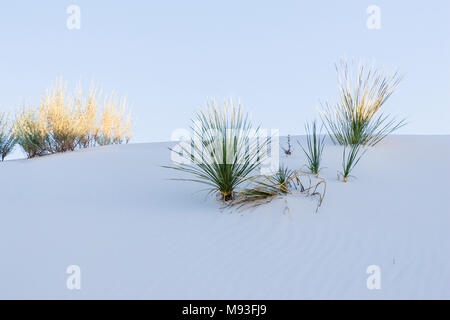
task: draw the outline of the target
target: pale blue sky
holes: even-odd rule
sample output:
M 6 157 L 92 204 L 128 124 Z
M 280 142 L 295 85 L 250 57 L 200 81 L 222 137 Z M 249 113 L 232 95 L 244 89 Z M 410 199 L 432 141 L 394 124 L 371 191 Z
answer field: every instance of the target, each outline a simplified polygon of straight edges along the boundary
M 243 0 L 175 1 L 46 0 L 16 0 L 3 3 L 0 12 L 0 108 L 8 110 L 19 108 L 25 103 L 37 104 L 41 95 L 60 75 L 72 86 L 82 79 L 86 86 L 93 80 L 103 85 L 106 91 L 114 90 L 131 100 L 136 124 L 134 142 L 167 141 L 174 129 L 187 126 L 195 110 L 204 104 L 207 97 L 225 98 L 230 97 L 240 98 L 245 108 L 252 113 L 254 120 L 266 128 L 279 128 L 282 134 L 302 134 L 304 122 L 316 118 L 319 101 L 336 99 L 337 93 L 334 63 L 341 57 L 375 60 L 378 65 L 390 70 L 397 68 L 407 76 L 384 110 L 409 119 L 410 124 L 398 132 L 410 134 L 450 134 L 450 2 L 446 0 L 417 1 L 383 0 L 247 1 Z M 373 3 L 381 8 L 381 30 L 368 30 L 366 8 Z M 81 30 L 67 30 L 67 7 L 73 4 L 81 7 Z

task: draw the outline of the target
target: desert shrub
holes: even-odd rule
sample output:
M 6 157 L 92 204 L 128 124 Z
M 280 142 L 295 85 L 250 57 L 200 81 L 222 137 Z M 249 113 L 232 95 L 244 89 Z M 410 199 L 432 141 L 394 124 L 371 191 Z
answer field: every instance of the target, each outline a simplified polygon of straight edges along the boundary
M 208 103 L 205 111 L 198 112 L 192 126 L 193 134 L 189 145 L 181 147 L 181 155 L 188 161 L 165 167 L 175 169 L 193 175 L 193 179 L 174 179 L 179 180 L 195 181 L 209 186 L 211 192 L 217 192 L 224 201 L 232 200 L 235 191 L 247 178 L 265 159 L 265 155 L 258 151 L 267 145 L 267 139 L 258 139 L 259 128 L 253 129 L 247 114 L 243 114 L 240 103 L 236 103 L 232 100 L 225 102 L 222 108 L 213 100 Z
M 360 160 L 366 151 L 362 145 L 358 144 L 348 146 L 344 146 L 343 152 L 342 163 L 342 171 L 338 173 L 338 178 L 342 178 L 343 182 L 347 182 L 351 172 Z
M 327 103 L 325 107 L 322 111 L 322 117 L 333 142 L 346 146 L 359 144 L 369 146 L 374 146 L 388 135 L 405 124 L 404 120 L 397 121 L 396 119 L 382 113 L 381 109 L 384 104 L 397 88 L 401 80 L 401 78 L 398 73 L 388 74 L 372 67 L 367 67 L 361 64 L 355 76 L 352 75 L 349 65 L 342 60 L 336 67 L 338 78 L 338 85 L 340 96 L 340 100 L 333 107 Z
M 24 108 L 18 115 L 14 127 L 14 134 L 17 140 L 17 144 L 21 147 L 29 159 L 37 156 L 41 156 L 49 153 L 50 148 L 50 140 L 47 128 L 46 112 L 42 108 L 37 111 L 29 108 Z
M 73 94 L 67 94 L 67 87 L 60 80 L 53 89 L 48 91 L 41 101 L 39 109 L 26 108 L 17 118 L 15 127 L 18 143 L 29 157 L 33 157 L 48 154 L 63 152 L 100 145 L 128 143 L 132 135 L 130 116 L 126 117 L 125 112 L 127 105 L 123 98 L 120 106 L 116 103 L 113 95 L 106 98 L 102 108 L 98 102 L 100 95 L 96 87 L 92 87 L 86 98 L 80 88 L 76 89 Z
M 77 97 L 75 101 L 76 107 L 76 111 L 78 115 L 78 120 L 79 132 L 80 130 L 78 145 L 80 148 L 84 148 L 93 147 L 97 145 L 97 141 L 101 124 L 97 123 L 99 122 L 98 117 L 99 115 L 98 90 L 96 87 L 92 87 L 89 91 L 88 96 L 85 98 L 81 89 L 78 89 Z M 129 134 L 131 135 L 131 131 Z
M 278 197 L 290 195 L 318 196 L 318 200 L 316 212 L 321 205 L 326 192 L 326 184 L 325 180 L 321 179 L 312 180 L 310 176 L 299 171 L 294 171 L 282 166 L 281 166 L 277 172 L 270 176 L 266 175 L 255 176 L 249 179 L 249 186 L 238 192 L 236 197 L 230 204 L 231 207 L 244 208 L 252 208 L 269 202 Z M 289 209 L 286 204 L 285 211 Z
M 12 151 L 16 143 L 16 139 L 14 133 L 14 129 L 8 116 L 4 113 L 0 113 L 0 153 L 1 161 L 4 161 L 5 157 Z
M 305 126 L 307 144 L 305 149 L 299 141 L 298 143 L 307 157 L 308 165 L 308 169 L 314 174 L 318 175 L 321 168 L 321 162 L 324 146 L 325 135 L 322 136 L 322 127 L 318 131 L 316 121 L 312 122 L 312 127 L 308 122 Z
M 48 92 L 41 102 L 41 110 L 46 113 L 47 123 L 47 131 L 50 141 L 48 153 L 56 153 L 60 152 L 73 151 L 77 148 L 85 133 L 81 124 L 81 114 L 75 109 L 73 100 L 67 96 L 66 88 L 60 81 L 53 90 Z
M 124 99 L 118 103 L 113 94 L 108 99 L 102 112 L 99 129 L 95 136 L 95 141 L 100 145 L 104 145 L 128 143 L 131 137 L 131 118 L 125 116 L 126 100 Z

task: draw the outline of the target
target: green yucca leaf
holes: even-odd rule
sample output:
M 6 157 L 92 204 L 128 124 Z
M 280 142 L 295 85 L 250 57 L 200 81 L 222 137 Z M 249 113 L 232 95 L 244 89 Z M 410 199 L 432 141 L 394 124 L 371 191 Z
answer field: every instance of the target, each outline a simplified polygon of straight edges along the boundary
M 307 145 L 305 149 L 302 144 L 297 141 L 300 146 L 305 154 L 307 158 L 308 162 L 308 167 L 311 172 L 312 173 L 317 175 L 322 167 L 320 167 L 324 145 L 325 135 L 322 136 L 322 126 L 318 132 L 316 120 L 312 123 L 312 127 L 308 122 L 305 126 Z
M 342 171 L 338 173 L 342 176 L 344 182 L 347 182 L 351 172 L 358 163 L 363 155 L 364 155 L 366 151 L 362 145 L 357 144 L 346 147 L 345 146 L 343 150 L 342 165 Z M 349 151 L 347 150 L 350 149 Z

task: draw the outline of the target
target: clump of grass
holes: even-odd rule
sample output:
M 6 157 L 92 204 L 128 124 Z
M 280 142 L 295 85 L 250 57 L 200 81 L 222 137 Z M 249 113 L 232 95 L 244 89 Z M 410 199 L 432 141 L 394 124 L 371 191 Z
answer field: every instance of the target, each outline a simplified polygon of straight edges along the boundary
M 404 120 L 399 121 L 381 112 L 381 108 L 397 88 L 402 78 L 397 72 L 391 74 L 387 74 L 375 68 L 366 66 L 361 63 L 355 77 L 352 74 L 349 66 L 344 60 L 335 66 L 338 74 L 338 83 L 340 99 L 335 106 L 331 106 L 327 103 L 322 113 L 322 117 L 333 142 L 344 146 L 361 144 L 367 146 L 374 146 L 382 140 L 388 135 L 405 124 Z
M 26 108 L 18 115 L 15 125 L 15 133 L 17 141 L 29 158 L 42 155 L 63 152 L 100 145 L 128 143 L 132 135 L 131 124 L 131 118 L 125 115 L 127 104 L 124 98 L 118 103 L 113 94 L 106 98 L 102 109 L 98 101 L 100 95 L 96 88 L 92 87 L 86 98 L 81 89 L 75 90 L 73 94 L 68 94 L 66 85 L 60 80 L 54 88 L 48 91 L 41 101 L 39 109 Z
M 101 116 L 101 122 L 99 128 L 95 137 L 95 141 L 100 145 L 104 145 L 128 143 L 132 135 L 131 126 L 131 120 L 130 116 L 126 116 L 125 114 L 127 103 L 125 99 L 118 101 L 114 95 L 111 95 L 107 100 L 106 104 Z
M 321 162 L 324 146 L 325 135 L 322 136 L 322 126 L 318 131 L 316 121 L 312 122 L 312 127 L 308 122 L 305 126 L 307 145 L 305 149 L 302 144 L 297 141 L 301 147 L 307 158 L 308 162 L 308 168 L 313 174 L 318 175 L 321 168 Z
M 237 207 L 238 209 L 255 207 L 269 202 L 278 197 L 289 195 L 294 195 L 319 196 L 316 212 L 321 205 L 326 192 L 326 184 L 325 180 L 321 179 L 314 183 L 309 175 L 304 174 L 299 171 L 293 171 L 281 166 L 277 172 L 270 176 L 264 175 L 252 177 L 249 181 L 249 186 L 237 193 L 236 199 L 229 205 L 232 207 Z M 303 177 L 308 180 L 308 185 L 301 181 Z M 318 189 L 322 186 L 322 190 Z
M 51 149 L 50 144 L 50 139 L 47 128 L 46 113 L 42 108 L 38 111 L 28 108 L 24 108 L 17 116 L 14 126 L 14 135 L 17 139 L 17 143 L 24 151 L 28 158 L 32 158 L 38 156 L 42 156 L 48 154 Z
M 47 122 L 46 126 L 48 135 L 50 140 L 48 153 L 55 153 L 73 151 L 77 148 L 84 134 L 80 121 L 81 116 L 77 109 L 74 108 L 73 100 L 67 96 L 67 88 L 63 84 L 61 80 L 52 90 L 47 92 L 46 96 L 42 99 L 41 106 L 41 112 L 45 113 Z
M 338 172 L 338 179 L 342 178 L 343 182 L 347 182 L 351 172 L 360 160 L 366 151 L 362 145 L 356 144 L 344 148 L 343 152 L 342 165 L 342 171 Z
M 225 102 L 222 109 L 213 99 L 207 105 L 206 110 L 198 112 L 192 126 L 193 136 L 188 146 L 181 147 L 181 155 L 188 162 L 164 167 L 174 169 L 193 175 L 192 179 L 173 179 L 198 182 L 209 186 L 210 192 L 217 192 L 223 201 L 228 201 L 233 199 L 237 187 L 241 185 L 255 169 L 259 167 L 266 157 L 258 151 L 268 145 L 267 139 L 257 139 L 259 128 L 253 129 L 247 114 L 243 115 L 240 103 L 236 103 L 232 100 Z
M 0 113 L 0 154 L 1 160 L 3 162 L 6 157 L 13 149 L 16 143 L 16 138 L 14 135 L 14 129 L 8 116 L 4 113 Z

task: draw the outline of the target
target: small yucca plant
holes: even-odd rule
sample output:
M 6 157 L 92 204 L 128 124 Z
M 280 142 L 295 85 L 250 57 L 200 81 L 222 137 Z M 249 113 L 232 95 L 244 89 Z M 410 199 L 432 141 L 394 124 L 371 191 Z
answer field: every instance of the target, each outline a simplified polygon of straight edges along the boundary
M 344 147 L 343 151 L 342 164 L 342 171 L 338 173 L 338 178 L 342 177 L 343 182 L 347 182 L 351 172 L 360 160 L 366 151 L 362 145 L 357 144 Z
M 340 100 L 334 107 L 327 104 L 321 114 L 327 129 L 333 142 L 345 146 L 359 144 L 369 146 L 374 146 L 388 135 L 405 124 L 404 120 L 397 121 L 396 119 L 382 113 L 381 109 L 384 104 L 397 88 L 402 78 L 400 77 L 398 73 L 386 74 L 372 67 L 367 67 L 361 64 L 355 78 L 352 74 L 349 66 L 346 62 L 342 61 L 336 68 L 338 75 L 338 84 L 340 96 Z
M 305 149 L 302 144 L 297 141 L 301 147 L 307 158 L 308 162 L 308 168 L 313 174 L 318 175 L 321 168 L 321 162 L 324 146 L 325 135 L 322 136 L 322 126 L 318 131 L 316 121 L 312 122 L 312 127 L 308 122 L 305 126 L 307 145 Z
M 14 129 L 8 116 L 4 113 L 0 113 L 0 153 L 1 161 L 3 161 L 6 157 L 13 149 L 16 143 L 16 138 L 14 134 Z
M 222 108 L 213 100 L 208 103 L 205 111 L 198 112 L 192 127 L 193 134 L 189 146 L 183 146 L 181 152 L 182 157 L 186 159 L 188 163 L 179 163 L 173 166 L 164 166 L 193 175 L 192 179 L 173 179 L 198 182 L 210 186 L 210 191 L 219 193 L 223 201 L 232 200 L 237 187 L 241 185 L 255 169 L 259 167 L 265 159 L 265 155 L 259 151 L 267 146 L 267 139 L 258 139 L 259 128 L 253 129 L 247 114 L 243 115 L 240 103 L 236 103 L 232 100 L 225 102 Z M 172 153 L 176 151 L 171 149 Z

